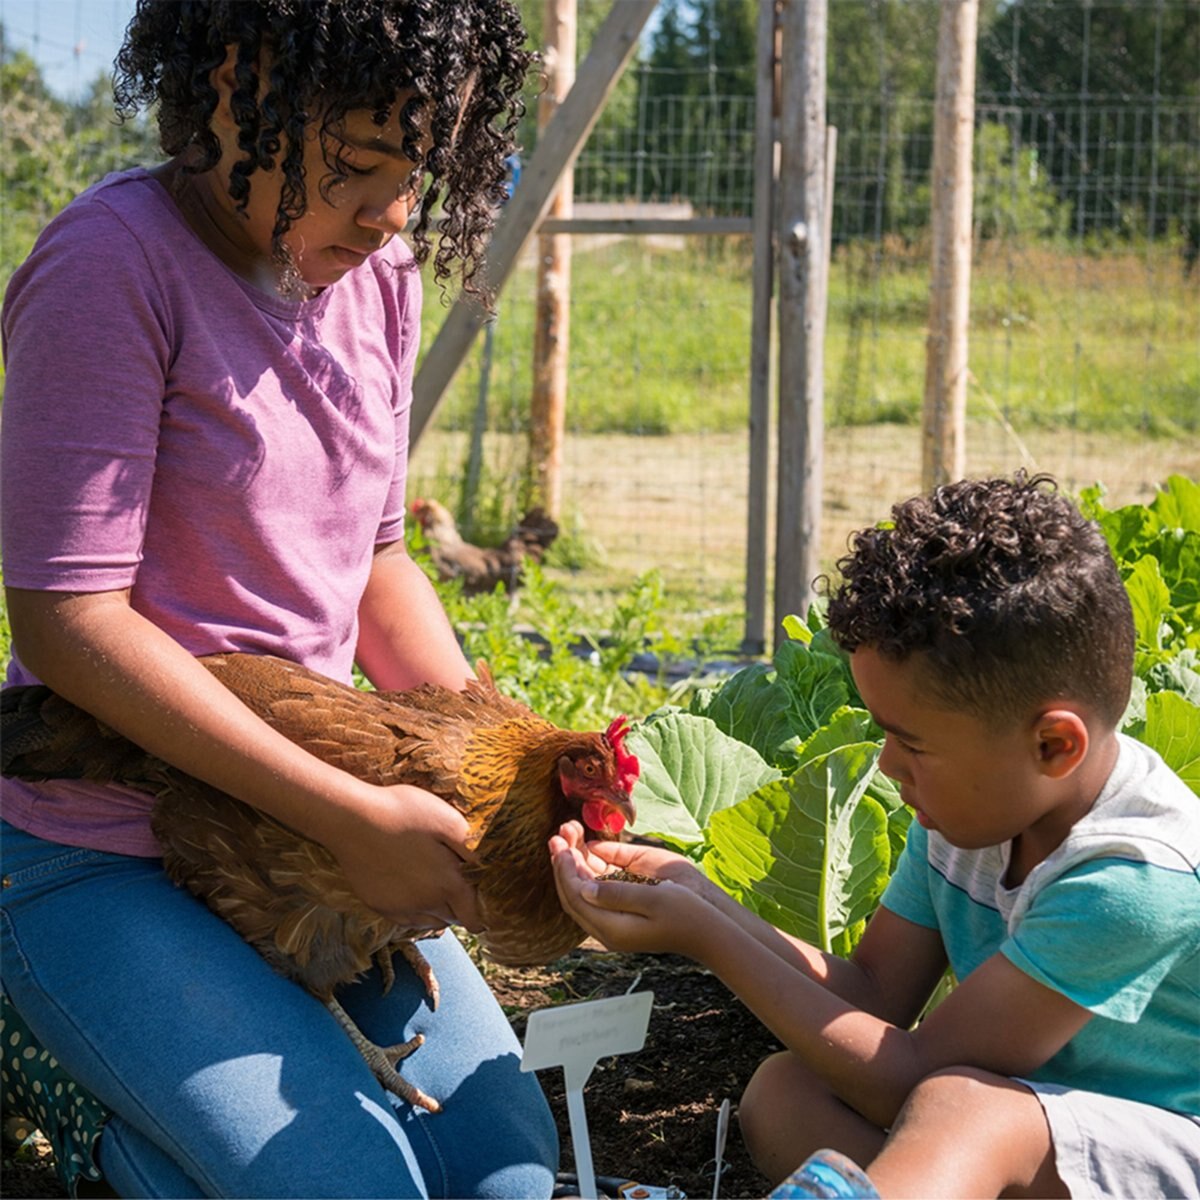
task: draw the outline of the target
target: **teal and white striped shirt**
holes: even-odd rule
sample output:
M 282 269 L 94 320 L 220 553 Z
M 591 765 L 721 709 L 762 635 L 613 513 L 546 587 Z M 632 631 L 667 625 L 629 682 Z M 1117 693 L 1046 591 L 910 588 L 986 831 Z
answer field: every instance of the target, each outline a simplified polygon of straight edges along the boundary
M 913 822 L 905 850 L 881 903 L 901 917 L 940 932 L 953 971 L 960 980 L 997 951 L 1039 982 L 1062 993 L 1095 1015 L 1071 1041 L 1029 1078 L 1137 1100 L 1193 1115 L 1200 1114 L 1200 799 L 1147 746 L 1121 735 L 1118 762 L 1097 800 L 1060 846 L 1014 889 L 1003 886 L 1012 844 L 962 851 Z

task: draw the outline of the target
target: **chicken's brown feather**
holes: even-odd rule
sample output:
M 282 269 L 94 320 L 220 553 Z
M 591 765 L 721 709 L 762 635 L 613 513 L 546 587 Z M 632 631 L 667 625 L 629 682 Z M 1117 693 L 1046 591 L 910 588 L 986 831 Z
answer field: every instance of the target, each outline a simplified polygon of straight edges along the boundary
M 221 654 L 199 660 L 266 722 L 321 759 L 376 785 L 413 784 L 440 796 L 464 814 L 476 860 L 466 872 L 478 889 L 480 911 L 489 928 L 481 940 L 490 954 L 502 962 L 548 962 L 577 945 L 584 935 L 558 904 L 545 842 L 562 822 L 580 814 L 556 786 L 559 759 L 581 748 L 613 759 L 601 734 L 563 731 L 498 691 L 485 665 L 461 693 L 427 684 L 410 691 L 377 693 L 357 690 L 270 655 Z M 82 777 L 143 788 L 157 796 L 152 821 L 168 873 L 224 917 L 280 971 L 322 997 L 367 969 L 377 953 L 415 936 L 366 908 L 352 891 L 332 853 L 268 816 L 146 754 L 45 688 L 9 689 L 0 698 L 4 731 L 2 772 L 27 778 Z

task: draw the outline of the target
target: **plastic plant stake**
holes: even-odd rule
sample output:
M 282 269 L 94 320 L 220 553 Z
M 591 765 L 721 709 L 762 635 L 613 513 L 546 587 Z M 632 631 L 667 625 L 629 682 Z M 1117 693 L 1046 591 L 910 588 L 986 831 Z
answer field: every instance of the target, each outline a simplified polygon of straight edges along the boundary
M 563 1066 L 570 1130 L 580 1194 L 586 1200 L 598 1200 L 583 1098 L 583 1087 L 600 1058 L 638 1051 L 644 1045 L 654 993 L 647 991 L 611 998 L 564 1005 L 533 1012 L 528 1019 L 521 1068 L 525 1072 L 556 1066 Z
M 714 1183 L 713 1187 L 712 1200 L 717 1200 L 719 1191 L 721 1173 L 730 1117 L 730 1100 L 726 1097 L 721 1103 L 718 1114 L 715 1151 Z

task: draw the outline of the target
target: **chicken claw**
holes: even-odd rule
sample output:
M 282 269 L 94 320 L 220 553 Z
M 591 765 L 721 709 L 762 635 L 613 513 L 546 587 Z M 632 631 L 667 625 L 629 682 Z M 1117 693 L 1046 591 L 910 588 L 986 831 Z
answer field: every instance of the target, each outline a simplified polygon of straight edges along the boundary
M 440 1112 L 442 1107 L 440 1103 L 406 1080 L 399 1074 L 398 1065 L 424 1043 L 424 1035 L 419 1033 L 408 1041 L 385 1047 L 380 1046 L 368 1040 L 354 1021 L 335 998 L 331 997 L 326 1001 L 326 1007 L 345 1031 L 382 1086 L 410 1104 L 423 1108 L 433 1113 Z

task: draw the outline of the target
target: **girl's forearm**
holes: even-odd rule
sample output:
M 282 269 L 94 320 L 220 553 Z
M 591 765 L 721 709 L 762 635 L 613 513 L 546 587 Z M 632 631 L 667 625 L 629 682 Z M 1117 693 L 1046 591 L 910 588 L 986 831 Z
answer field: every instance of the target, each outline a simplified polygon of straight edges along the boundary
M 365 818 L 373 802 L 373 789 L 294 745 L 248 709 L 177 642 L 130 607 L 125 593 L 69 594 L 8 589 L 8 601 L 16 649 L 26 667 L 52 689 L 162 760 L 268 813 L 308 836 L 329 846 L 347 822 Z
M 359 638 L 355 658 L 368 679 L 380 690 L 407 689 L 428 681 L 460 691 L 473 675 L 435 590 L 419 565 L 406 552 L 402 542 L 377 550 L 366 590 L 359 605 Z

